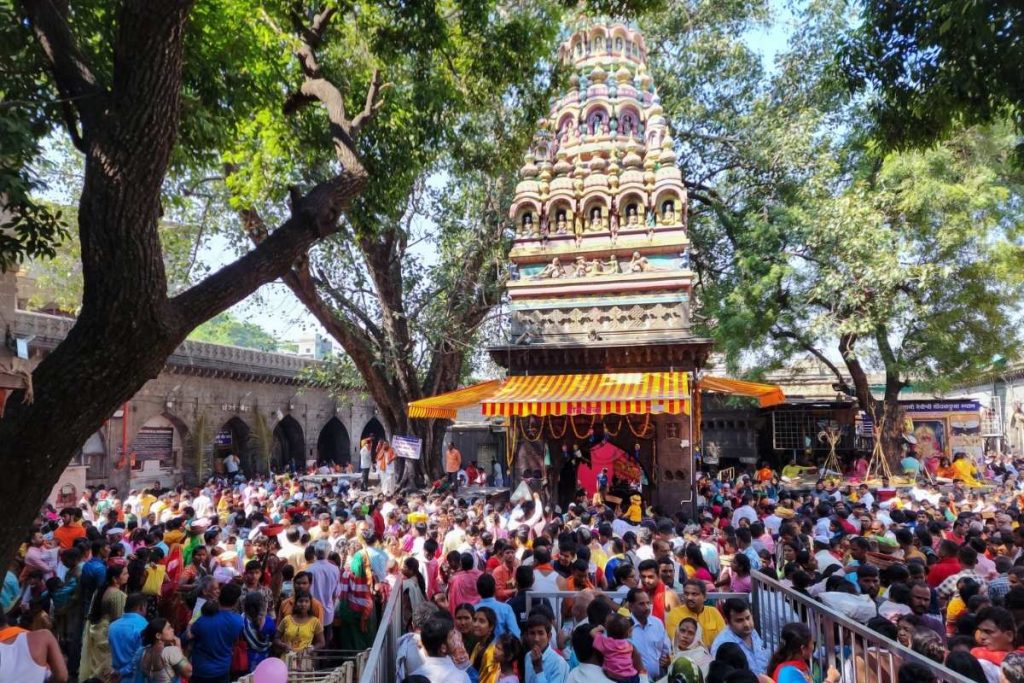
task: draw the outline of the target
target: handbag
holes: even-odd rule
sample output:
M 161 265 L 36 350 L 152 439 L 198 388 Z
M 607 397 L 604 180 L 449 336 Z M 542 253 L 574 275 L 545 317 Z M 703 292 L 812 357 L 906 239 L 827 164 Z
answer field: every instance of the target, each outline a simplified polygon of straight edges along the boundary
M 232 649 L 231 663 L 230 670 L 232 674 L 245 674 L 249 672 L 248 647 L 244 637 L 240 636 L 235 642 Z

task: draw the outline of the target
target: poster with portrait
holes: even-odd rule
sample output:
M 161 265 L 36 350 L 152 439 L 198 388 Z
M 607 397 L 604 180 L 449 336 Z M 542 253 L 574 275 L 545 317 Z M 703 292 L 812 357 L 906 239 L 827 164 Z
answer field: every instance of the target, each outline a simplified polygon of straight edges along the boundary
M 914 448 L 924 461 L 937 457 L 950 457 L 957 452 L 964 452 L 976 461 L 980 462 L 984 447 L 984 441 L 981 437 L 980 404 L 976 401 L 970 399 L 915 401 L 900 402 L 913 426 L 913 436 L 916 441 Z
M 923 460 L 927 461 L 933 458 L 947 456 L 948 438 L 947 424 L 945 418 L 911 416 L 914 429 L 913 435 L 916 440 L 916 450 Z

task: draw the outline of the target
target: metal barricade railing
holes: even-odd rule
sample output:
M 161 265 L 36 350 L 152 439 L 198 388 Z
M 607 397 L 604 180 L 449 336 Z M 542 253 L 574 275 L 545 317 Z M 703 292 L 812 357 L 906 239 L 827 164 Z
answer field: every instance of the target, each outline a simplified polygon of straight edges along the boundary
M 394 683 L 397 678 L 397 647 L 399 639 L 402 635 L 405 621 L 402 604 L 402 591 L 399 583 L 391 592 L 383 610 L 378 629 L 368 656 L 359 675 L 359 683 Z
M 759 572 L 752 571 L 752 594 L 742 596 L 750 599 L 757 629 L 769 651 L 774 652 L 780 644 L 782 626 L 792 622 L 802 622 L 808 625 L 816 646 L 812 659 L 814 664 L 823 674 L 832 665 L 843 674 L 842 683 L 891 683 L 896 680 L 899 667 L 905 662 L 916 662 L 928 668 L 940 682 L 957 683 L 973 683 L 970 679 L 868 628 L 863 624 L 806 595 L 802 594 Z
M 578 595 L 578 591 L 527 591 L 526 606 L 527 614 L 531 611 L 534 603 L 540 600 L 548 600 L 555 616 L 555 630 L 561 630 L 563 625 L 563 602 L 567 599 L 572 599 Z M 705 600 L 710 603 L 735 597 L 747 599 L 749 595 L 745 593 L 717 592 L 708 592 Z M 625 599 L 625 593 L 612 593 L 595 590 L 595 592 L 602 593 L 616 601 L 620 602 Z M 677 589 L 676 593 L 682 601 L 682 591 Z

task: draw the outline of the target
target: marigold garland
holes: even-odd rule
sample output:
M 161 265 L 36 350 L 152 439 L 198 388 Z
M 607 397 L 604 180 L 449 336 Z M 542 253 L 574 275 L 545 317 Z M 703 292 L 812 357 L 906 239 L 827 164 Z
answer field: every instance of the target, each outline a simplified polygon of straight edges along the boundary
M 543 436 L 543 416 L 540 420 L 540 425 L 534 438 L 531 438 L 527 433 L 524 424 L 529 418 L 519 420 L 519 426 L 522 436 L 529 442 L 534 443 L 540 440 Z
M 570 422 L 573 432 L 577 439 L 585 439 L 588 435 L 588 433 L 592 431 L 594 426 L 596 423 L 597 416 L 593 414 L 591 421 L 590 427 L 582 435 L 578 432 L 575 424 L 575 420 L 573 416 L 567 416 L 567 418 Z
M 550 437 L 555 440 L 561 440 L 565 435 L 568 429 L 568 422 L 571 418 L 568 416 L 565 417 L 566 421 L 563 425 L 563 431 L 559 434 L 555 434 L 553 418 L 552 416 L 548 416 L 548 425 Z
M 606 434 L 613 438 L 617 438 L 621 431 L 624 417 L 620 416 L 620 420 L 617 427 L 615 431 L 612 431 L 609 427 L 604 421 L 602 418 L 602 423 Z
M 638 438 L 645 438 L 650 428 L 651 413 L 646 413 L 643 427 L 639 433 L 634 428 L 629 418 L 629 414 L 625 416 L 626 423 L 633 435 Z

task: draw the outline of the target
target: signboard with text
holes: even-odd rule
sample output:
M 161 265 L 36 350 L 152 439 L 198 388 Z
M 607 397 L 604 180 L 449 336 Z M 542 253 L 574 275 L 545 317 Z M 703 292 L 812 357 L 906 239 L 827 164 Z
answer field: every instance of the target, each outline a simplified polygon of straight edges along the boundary
M 394 436 L 392 440 L 391 445 L 397 457 L 412 459 L 417 460 L 421 458 L 422 440 L 416 437 L 402 436 Z

